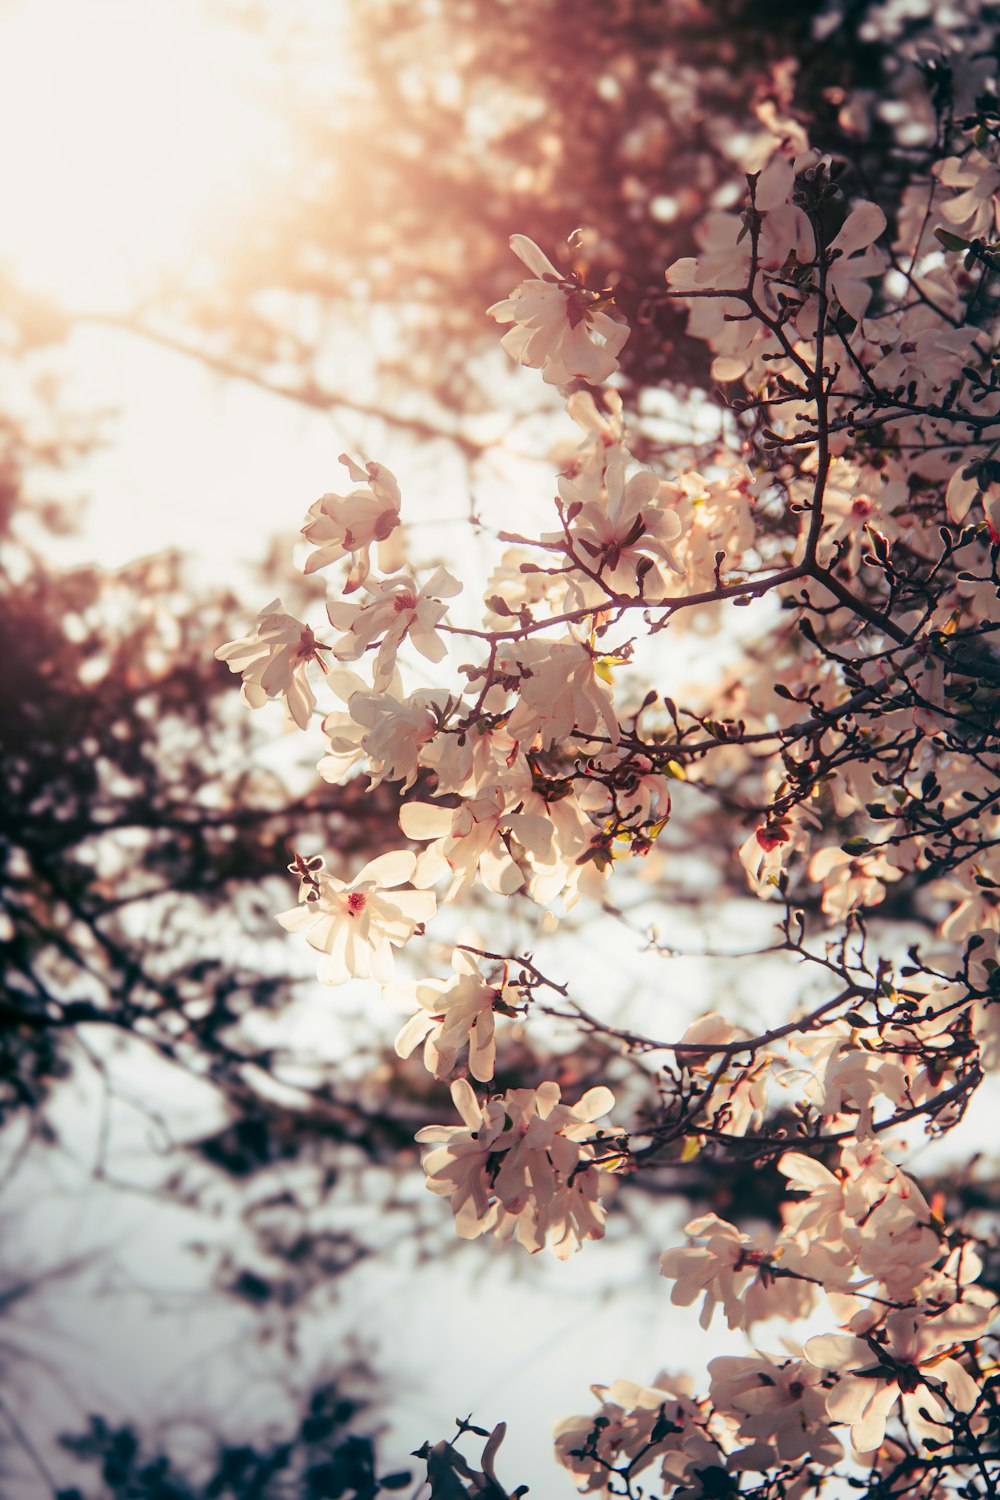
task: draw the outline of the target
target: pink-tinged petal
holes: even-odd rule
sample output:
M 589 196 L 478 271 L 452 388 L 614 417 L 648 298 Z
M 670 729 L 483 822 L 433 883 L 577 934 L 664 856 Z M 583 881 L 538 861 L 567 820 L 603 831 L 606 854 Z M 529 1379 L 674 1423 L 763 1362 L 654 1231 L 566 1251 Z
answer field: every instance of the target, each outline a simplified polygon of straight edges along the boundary
M 798 1152 L 786 1152 L 777 1163 L 778 1171 L 787 1177 L 796 1179 L 796 1183 L 800 1183 L 812 1188 L 839 1186 L 837 1178 L 821 1163 L 810 1157 Z
M 357 875 L 353 883 L 356 886 L 367 883 L 371 883 L 383 888 L 391 888 L 402 884 L 411 879 L 416 867 L 416 856 L 412 851 L 398 850 L 386 853 L 369 862 Z
M 510 248 L 535 276 L 541 279 L 550 276 L 561 279 L 560 274 L 536 244 L 529 237 L 519 234 L 514 234 L 509 239 Z
M 480 870 L 483 881 L 487 888 L 503 895 L 511 895 L 525 884 L 523 875 L 505 847 L 498 841 L 498 848 L 487 847 L 482 852 L 480 860 Z
M 446 646 L 441 637 L 432 629 L 414 628 L 409 633 L 409 638 L 414 648 L 428 660 L 434 663 L 440 662 L 446 654 Z
M 454 1080 L 450 1090 L 452 1099 L 456 1109 L 467 1126 L 471 1129 L 476 1130 L 483 1124 L 482 1110 L 473 1089 L 466 1079 Z
M 839 233 L 831 243 L 830 250 L 840 250 L 845 257 L 853 254 L 869 245 L 880 236 L 886 226 L 885 214 L 875 203 L 863 202 L 853 208 Z
M 805 1343 L 804 1350 L 806 1357 L 816 1368 L 839 1373 L 851 1367 L 863 1367 L 874 1363 L 874 1357 L 868 1347 L 862 1340 L 849 1335 L 826 1334 L 812 1337 Z
M 614 1108 L 615 1098 L 611 1090 L 604 1086 L 597 1086 L 588 1090 L 573 1108 L 573 1113 L 580 1119 L 584 1121 L 594 1121 L 607 1114 Z
M 872 290 L 863 280 L 847 277 L 836 279 L 832 290 L 844 310 L 858 323 L 862 322 L 871 300 Z
M 931 1378 L 939 1378 L 944 1380 L 950 1401 L 961 1410 L 966 1412 L 973 1409 L 981 1396 L 981 1390 L 978 1384 L 958 1362 L 951 1358 L 945 1358 L 925 1369 L 925 1373 Z
M 534 814 L 511 814 L 505 820 L 511 831 L 525 849 L 536 858 L 544 862 L 545 856 L 552 852 L 552 826 L 547 818 Z
M 418 840 L 428 840 L 446 836 L 451 833 L 454 814 L 453 809 L 422 802 L 407 802 L 400 808 L 399 823 L 403 832 L 407 837 Z
M 858 1453 L 869 1453 L 879 1448 L 884 1438 L 887 1417 L 898 1399 L 900 1390 L 894 1381 L 890 1381 L 880 1389 L 875 1389 L 862 1418 L 851 1427 L 851 1441 Z
M 442 566 L 438 566 L 420 592 L 424 597 L 437 598 L 447 598 L 457 596 L 463 590 L 463 584 Z
M 315 915 L 306 903 L 286 912 L 276 914 L 275 919 L 284 929 L 290 932 L 300 932 L 312 925 L 315 919 Z
M 426 1011 L 420 1011 L 408 1020 L 396 1036 L 394 1045 L 397 1055 L 402 1058 L 408 1058 L 435 1024 L 432 1018 Z
M 259 683 L 249 682 L 244 682 L 241 691 L 241 696 L 250 708 L 261 708 L 267 701 L 267 694 Z
M 560 1086 L 555 1081 L 547 1080 L 540 1085 L 536 1092 L 536 1107 L 538 1116 L 543 1120 L 547 1118 L 555 1107 L 560 1101 L 561 1093 Z
M 957 522 L 962 522 L 970 510 L 977 493 L 977 484 L 974 478 L 965 478 L 963 470 L 959 469 L 951 476 L 946 493 L 946 503 L 950 516 Z
M 480 1082 L 488 1082 L 493 1078 L 495 1070 L 496 1048 L 495 1035 L 491 1015 L 485 1014 L 478 1018 L 470 1039 L 469 1070 L 474 1078 Z
M 316 700 L 306 683 L 293 676 L 286 691 L 286 701 L 290 715 L 298 727 L 304 730 L 308 727 L 311 714 Z
M 392 948 L 388 940 L 378 939 L 372 944 L 368 966 L 370 973 L 370 977 L 383 984 L 390 982 L 394 974 L 394 961 Z

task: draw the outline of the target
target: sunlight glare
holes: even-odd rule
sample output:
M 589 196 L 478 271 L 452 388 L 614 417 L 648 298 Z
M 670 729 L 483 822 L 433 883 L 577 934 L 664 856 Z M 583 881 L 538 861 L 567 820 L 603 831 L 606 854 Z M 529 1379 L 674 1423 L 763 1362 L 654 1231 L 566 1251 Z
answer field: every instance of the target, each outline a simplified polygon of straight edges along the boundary
M 116 310 L 151 288 L 159 274 L 179 265 L 196 246 L 199 230 L 221 220 L 247 198 L 257 169 L 273 142 L 273 129 L 250 97 L 253 37 L 213 20 L 202 0 L 12 0 L 0 10 L 0 198 L 5 206 L 0 258 L 23 286 L 52 297 L 70 310 Z

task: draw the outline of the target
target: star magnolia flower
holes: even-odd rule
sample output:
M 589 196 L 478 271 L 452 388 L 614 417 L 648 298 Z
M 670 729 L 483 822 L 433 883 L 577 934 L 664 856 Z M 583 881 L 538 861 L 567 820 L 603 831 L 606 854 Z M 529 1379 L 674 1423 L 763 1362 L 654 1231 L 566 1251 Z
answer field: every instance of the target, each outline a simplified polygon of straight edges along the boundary
M 597 672 L 597 661 L 585 645 L 571 636 L 551 642 L 536 636 L 517 643 L 499 656 L 500 671 L 519 678 L 518 699 L 506 724 L 509 734 L 526 746 L 534 745 L 537 737 L 542 749 L 568 739 L 575 733 L 582 736 L 605 735 L 615 744 L 620 739 L 621 729 L 614 711 L 612 693 Z
M 754 1441 L 739 1454 L 743 1467 L 770 1468 L 776 1458 L 789 1464 L 807 1456 L 824 1465 L 836 1464 L 843 1456 L 842 1446 L 830 1430 L 826 1405 L 825 1372 L 800 1359 L 783 1359 L 757 1350 L 752 1356 L 720 1356 L 709 1361 L 712 1402 L 718 1411 L 733 1415 L 739 1420 L 738 1435 Z
M 809 1339 L 805 1346 L 806 1357 L 816 1366 L 839 1376 L 826 1401 L 830 1419 L 851 1425 L 851 1440 L 857 1452 L 865 1454 L 878 1450 L 884 1438 L 887 1419 L 897 1401 L 901 1402 L 904 1418 L 919 1435 L 938 1438 L 951 1421 L 950 1408 L 970 1412 L 980 1398 L 979 1386 L 952 1355 L 954 1341 L 950 1329 L 937 1330 L 932 1322 L 910 1311 L 891 1312 L 885 1320 L 884 1342 L 845 1335 L 822 1335 Z
M 280 598 L 275 598 L 258 615 L 255 635 L 233 641 L 217 648 L 215 658 L 227 662 L 231 671 L 243 673 L 241 697 L 252 708 L 261 707 L 268 698 L 283 697 L 291 717 L 301 729 L 307 727 L 316 699 L 305 674 L 309 661 L 316 661 L 326 671 L 320 652 L 332 649 L 316 641 L 311 628 L 294 617 L 283 612 Z
M 311 947 L 319 953 L 318 976 L 321 982 L 336 986 L 354 978 L 372 978 L 384 984 L 393 978 L 392 947 L 404 944 L 419 925 L 433 917 L 437 902 L 433 892 L 395 889 L 410 880 L 416 867 L 416 857 L 409 851 L 392 851 L 368 863 L 349 884 L 323 873 L 302 881 L 299 906 L 276 917 L 285 930 L 302 934 Z
M 500 323 L 514 323 L 514 327 L 501 338 L 502 347 L 519 363 L 542 369 L 544 382 L 561 386 L 578 377 L 598 385 L 619 367 L 617 356 L 630 334 L 628 326 L 609 317 L 603 310 L 607 299 L 560 275 L 538 246 L 524 235 L 513 235 L 510 240 L 511 249 L 535 275 L 519 284 L 510 297 L 492 305 L 486 313 Z
M 347 696 L 348 713 L 334 712 L 323 720 L 323 729 L 330 742 L 331 752 L 317 763 L 319 772 L 327 781 L 338 781 L 353 770 L 362 754 L 368 758 L 369 791 L 383 781 L 401 781 L 403 791 L 412 785 L 419 771 L 421 751 L 434 740 L 450 700 L 438 690 L 420 690 L 404 699 L 398 676 L 394 676 L 387 691 L 375 694 L 369 692 L 361 679 L 350 673 L 356 687 Z
M 453 1070 L 458 1052 L 468 1044 L 469 1070 L 473 1078 L 483 1083 L 493 1078 L 496 1054 L 495 1031 L 495 1010 L 511 1015 L 522 994 L 515 986 L 488 984 L 469 954 L 457 948 L 453 957 L 454 975 L 448 979 L 434 979 L 416 985 L 413 996 L 420 1008 L 401 1029 L 395 1041 L 396 1053 L 405 1059 L 424 1042 L 424 1066 L 438 1079 L 446 1078 Z
M 509 845 L 510 835 L 543 866 L 552 862 L 552 827 L 546 818 L 536 814 L 507 812 L 505 794 L 498 786 L 479 796 L 468 797 L 456 808 L 421 802 L 408 802 L 400 809 L 400 827 L 409 839 L 432 841 L 420 859 L 416 883 L 424 888 L 449 875 L 453 878 L 446 897 L 450 901 L 472 884 L 477 875 L 485 888 L 507 896 L 525 884 L 525 876 Z
M 602 1405 L 592 1416 L 574 1416 L 561 1421 L 554 1431 L 556 1460 L 570 1471 L 581 1492 L 606 1491 L 610 1466 L 620 1468 L 627 1464 L 630 1480 L 668 1452 L 680 1451 L 685 1435 L 694 1432 L 696 1422 L 704 1421 L 704 1414 L 692 1400 L 690 1380 L 659 1375 L 653 1387 L 645 1388 L 621 1378 L 608 1387 L 595 1385 L 591 1389 Z
M 309 518 L 302 529 L 303 534 L 318 550 L 309 557 L 303 570 L 308 574 L 347 556 L 353 557 L 343 592 L 351 592 L 365 580 L 370 570 L 370 549 L 373 543 L 384 543 L 399 523 L 400 494 L 397 482 L 391 471 L 376 463 L 368 463 L 363 470 L 343 453 L 339 459 L 347 468 L 352 480 L 365 486 L 342 496 L 335 493 L 326 493 L 310 508 Z
M 407 576 L 378 580 L 365 585 L 371 601 L 363 605 L 334 601 L 326 606 L 331 625 L 348 633 L 335 644 L 335 655 L 342 660 L 357 660 L 381 635 L 382 639 L 375 659 L 374 686 L 376 692 L 384 692 L 391 681 L 399 645 L 407 635 L 417 650 L 431 662 L 439 662 L 445 656 L 445 645 L 435 629 L 447 612 L 447 606 L 439 601 L 459 594 L 463 585 L 440 566 L 418 592 L 415 581 Z
M 570 529 L 574 550 L 593 571 L 602 572 L 606 584 L 620 592 L 634 591 L 637 581 L 637 567 L 646 558 L 645 568 L 663 563 L 676 574 L 682 571 L 669 544 L 681 535 L 681 524 L 675 512 L 656 503 L 661 480 L 648 469 L 640 469 L 626 480 L 626 458 L 618 457 L 608 465 L 604 478 L 607 499 L 588 499 L 572 481 L 564 477 L 559 480 L 559 491 L 572 516 Z
M 566 1259 L 584 1240 L 604 1237 L 605 1213 L 597 1200 L 605 1178 L 592 1164 L 606 1142 L 611 1148 L 623 1132 L 613 1127 L 598 1127 L 593 1123 L 613 1107 L 614 1097 L 606 1087 L 591 1088 L 574 1107 L 561 1103 L 559 1085 L 548 1081 L 536 1089 L 519 1089 L 480 1102 L 467 1080 L 456 1080 L 450 1090 L 464 1126 L 429 1125 L 416 1133 L 418 1142 L 436 1144 L 423 1161 L 428 1189 L 435 1194 L 450 1197 L 459 1236 L 474 1239 L 490 1229 L 503 1238 L 515 1235 L 532 1254 L 548 1246 L 559 1259 Z
M 886 227 L 885 215 L 877 205 L 863 201 L 853 208 L 840 231 L 828 248 L 839 255 L 827 272 L 827 289 L 856 322 L 860 323 L 871 299 L 873 290 L 868 281 L 886 269 L 887 257 L 872 244 Z
M 711 1212 L 686 1224 L 685 1232 L 702 1240 L 702 1244 L 666 1250 L 660 1259 L 660 1274 L 675 1281 L 670 1298 L 675 1305 L 689 1306 L 704 1292 L 699 1324 L 707 1330 L 716 1307 L 721 1301 L 730 1328 L 747 1328 L 757 1320 L 774 1316 L 799 1317 L 809 1311 L 816 1297 L 811 1284 L 792 1278 L 775 1279 L 769 1269 L 773 1255 L 756 1248 L 749 1236 L 741 1233 L 734 1226 Z

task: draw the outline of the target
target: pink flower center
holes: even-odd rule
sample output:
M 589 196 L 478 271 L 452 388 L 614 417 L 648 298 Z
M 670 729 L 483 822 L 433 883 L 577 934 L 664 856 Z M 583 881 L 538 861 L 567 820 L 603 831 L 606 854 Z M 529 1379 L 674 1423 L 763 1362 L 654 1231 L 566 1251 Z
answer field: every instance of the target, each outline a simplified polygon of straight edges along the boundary
M 865 518 L 872 512 L 872 502 L 867 498 L 863 496 L 859 496 L 852 504 L 852 514 L 859 518 Z
M 356 891 L 349 894 L 347 900 L 347 912 L 350 917 L 354 917 L 358 915 L 365 909 L 367 902 L 367 896 L 362 891 Z
M 416 597 L 410 590 L 402 590 L 396 594 L 393 605 L 395 613 L 400 614 L 411 611 L 416 607 Z

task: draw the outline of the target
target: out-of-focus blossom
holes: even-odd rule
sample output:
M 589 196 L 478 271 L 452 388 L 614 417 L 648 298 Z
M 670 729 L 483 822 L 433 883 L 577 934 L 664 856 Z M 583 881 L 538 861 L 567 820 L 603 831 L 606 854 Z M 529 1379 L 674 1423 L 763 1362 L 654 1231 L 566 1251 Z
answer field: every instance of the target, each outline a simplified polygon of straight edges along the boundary
M 304 569 L 307 575 L 349 555 L 352 560 L 342 591 L 351 592 L 365 581 L 370 570 L 370 549 L 374 543 L 384 543 L 399 524 L 400 492 L 395 476 L 384 466 L 370 461 L 363 470 L 345 454 L 340 457 L 354 483 L 364 486 L 344 495 L 331 492 L 324 495 L 310 507 L 309 517 L 302 529 L 303 535 L 317 550 L 309 556 Z
M 263 608 L 258 616 L 255 634 L 228 643 L 215 650 L 216 658 L 227 663 L 232 671 L 244 674 L 241 693 L 244 702 L 254 709 L 262 706 L 268 698 L 283 697 L 290 715 L 299 728 L 306 728 L 316 703 L 315 695 L 307 679 L 306 670 L 310 662 L 316 661 L 326 671 L 320 652 L 332 649 L 316 640 L 311 627 L 283 612 L 281 598 L 276 598 Z
M 609 1387 L 596 1385 L 591 1388 L 601 1405 L 593 1414 L 570 1417 L 560 1422 L 554 1431 L 556 1460 L 570 1472 L 582 1493 L 607 1490 L 610 1468 L 627 1468 L 631 1480 L 669 1453 L 681 1452 L 684 1437 L 693 1433 L 705 1414 L 691 1398 L 691 1382 L 687 1377 L 674 1378 L 662 1373 L 649 1388 L 626 1379 L 618 1379 Z
M 676 1305 L 688 1306 L 703 1295 L 700 1325 L 707 1329 L 716 1306 L 721 1302 L 730 1328 L 747 1328 L 757 1320 L 775 1316 L 796 1317 L 808 1312 L 816 1298 L 812 1286 L 793 1277 L 776 1280 L 771 1265 L 771 1256 L 730 1223 L 709 1212 L 685 1225 L 685 1232 L 702 1243 L 668 1250 L 660 1257 L 660 1273 L 675 1282 L 670 1298 Z

